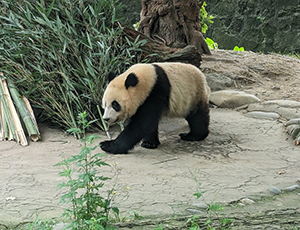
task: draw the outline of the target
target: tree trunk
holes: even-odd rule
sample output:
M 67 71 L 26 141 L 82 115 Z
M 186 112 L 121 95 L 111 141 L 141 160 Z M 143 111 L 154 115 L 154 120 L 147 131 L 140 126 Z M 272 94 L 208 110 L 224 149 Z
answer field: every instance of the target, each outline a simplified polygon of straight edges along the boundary
M 142 56 L 152 62 L 180 62 L 189 63 L 196 66 L 196 67 L 200 67 L 201 61 L 201 55 L 199 50 L 197 50 L 195 46 L 189 45 L 181 49 L 167 46 L 159 40 L 155 40 L 149 37 L 144 34 L 132 29 L 127 27 L 123 27 L 123 31 L 124 35 L 132 41 L 136 41 L 147 40 L 147 43 L 142 47 L 143 53 L 142 51 Z M 153 53 L 158 54 L 153 56 Z M 119 24 L 115 26 L 120 26 Z
M 194 45 L 201 53 L 210 54 L 210 51 L 201 32 L 201 25 L 199 16 L 201 5 L 198 0 L 155 0 L 157 1 L 149 0 L 142 0 L 142 10 L 140 16 L 138 31 L 155 40 L 163 42 L 166 46 L 176 48 L 182 48 L 188 45 Z

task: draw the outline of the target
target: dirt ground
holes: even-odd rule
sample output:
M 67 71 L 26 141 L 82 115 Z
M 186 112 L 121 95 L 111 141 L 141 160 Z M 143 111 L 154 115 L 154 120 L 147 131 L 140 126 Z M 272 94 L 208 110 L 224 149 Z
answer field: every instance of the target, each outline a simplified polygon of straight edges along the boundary
M 153 229 L 162 218 L 164 229 L 184 229 L 185 221 L 175 222 L 178 217 L 199 214 L 206 218 L 208 214 L 201 206 L 219 202 L 224 208 L 224 215 L 236 219 L 233 229 L 300 229 L 300 194 L 298 190 L 277 195 L 272 191 L 277 188 L 283 190 L 287 187 L 298 184 L 300 180 L 300 147 L 294 145 L 291 139 L 285 132 L 282 119 L 274 120 L 256 119 L 234 110 L 211 108 L 210 136 L 202 142 L 184 142 L 179 139 L 178 134 L 187 130 L 187 123 L 182 119 L 163 119 L 160 128 L 160 140 L 162 144 L 155 151 L 137 147 L 126 155 L 107 155 L 104 161 L 118 168 L 118 173 L 112 168 L 103 168 L 103 175 L 113 177 L 106 185 L 105 190 L 115 185 L 116 194 L 115 205 L 120 208 L 122 217 L 134 219 L 135 213 L 147 219 L 129 226 L 136 229 Z M 57 189 L 57 184 L 65 180 L 57 175 L 62 168 L 52 166 L 65 158 L 80 152 L 81 143 L 70 136 L 66 136 L 62 130 L 40 124 L 42 142 L 32 143 L 27 147 L 22 147 L 13 142 L 0 142 L 0 229 L 7 229 L 7 227 L 34 220 L 37 215 L 45 219 L 60 216 L 64 207 L 59 202 L 62 191 Z M 286 99 L 300 101 L 300 60 L 282 55 L 267 55 L 248 52 L 219 51 L 210 56 L 204 56 L 201 67 L 205 74 L 216 73 L 232 79 L 232 83 L 225 87 L 244 91 L 254 94 L 263 101 L 275 99 Z M 192 195 L 197 192 L 205 192 L 202 198 L 198 199 Z M 114 137 L 118 134 L 118 128 L 114 128 L 111 133 Z M 105 135 L 101 133 L 101 139 L 106 139 Z

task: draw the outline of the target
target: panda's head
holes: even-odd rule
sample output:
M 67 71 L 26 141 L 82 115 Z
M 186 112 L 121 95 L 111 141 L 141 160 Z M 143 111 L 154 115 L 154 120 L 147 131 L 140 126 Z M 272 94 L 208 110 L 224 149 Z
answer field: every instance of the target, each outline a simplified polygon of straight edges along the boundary
M 115 122 L 123 121 L 129 117 L 133 115 L 131 111 L 134 106 L 132 103 L 130 90 L 131 92 L 133 88 L 135 88 L 139 81 L 137 77 L 133 72 L 127 75 L 125 81 L 121 75 L 117 77 L 112 71 L 108 77 L 109 82 L 110 82 L 105 91 L 102 101 L 102 105 L 104 112 L 103 118 L 107 123 L 112 124 L 117 123 Z
M 108 77 L 109 83 L 104 93 L 102 101 L 102 106 L 105 111 L 103 117 L 106 122 L 110 124 L 113 124 L 119 121 L 124 121 L 124 120 L 133 116 L 141 105 L 142 105 L 149 95 L 155 83 L 157 78 L 155 70 L 153 65 L 140 63 L 132 66 L 125 72 L 118 76 L 111 72 Z

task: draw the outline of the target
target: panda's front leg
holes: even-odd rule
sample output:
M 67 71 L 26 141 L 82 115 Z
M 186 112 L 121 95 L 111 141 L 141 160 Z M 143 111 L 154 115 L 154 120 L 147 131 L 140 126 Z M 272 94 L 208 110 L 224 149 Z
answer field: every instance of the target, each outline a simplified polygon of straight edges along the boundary
M 115 140 L 101 142 L 100 145 L 101 149 L 109 153 L 114 154 L 125 154 L 130 150 L 143 139 L 142 147 L 149 148 L 156 148 L 160 144 L 158 138 L 158 125 L 160 118 L 161 114 L 161 110 L 149 110 L 149 108 L 143 106 L 138 111 L 131 119 L 129 123 L 125 128 Z
M 157 135 L 158 131 L 157 130 L 159 119 L 150 119 L 153 121 L 149 122 L 145 121 L 138 118 L 138 119 L 133 118 L 125 128 L 115 140 L 105 141 L 101 142 L 100 145 L 101 149 L 109 153 L 114 154 L 126 154 L 130 150 L 144 138 L 142 145 L 142 147 L 149 148 L 156 148 L 159 144 L 158 136 Z
M 101 142 L 100 145 L 101 149 L 106 152 L 113 154 L 126 154 L 128 151 L 129 150 L 127 146 L 123 146 L 125 145 L 121 143 L 123 142 L 119 142 L 118 139 L 114 139 L 116 140 L 105 141 Z

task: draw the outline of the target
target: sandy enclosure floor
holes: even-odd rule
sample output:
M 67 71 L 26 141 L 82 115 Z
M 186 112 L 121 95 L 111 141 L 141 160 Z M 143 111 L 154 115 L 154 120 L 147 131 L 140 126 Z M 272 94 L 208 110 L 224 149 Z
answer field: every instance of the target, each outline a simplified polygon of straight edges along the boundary
M 114 178 L 107 182 L 103 192 L 115 185 L 116 194 L 115 205 L 120 208 L 122 217 L 126 216 L 135 211 L 142 216 L 166 216 L 189 214 L 186 209 L 198 203 L 220 202 L 225 204 L 246 197 L 252 198 L 264 196 L 273 196 L 268 189 L 272 187 L 284 188 L 295 184 L 300 177 L 300 146 L 294 146 L 292 140 L 286 134 L 281 120 L 262 120 L 249 117 L 241 112 L 231 110 L 211 108 L 210 136 L 202 142 L 184 142 L 179 139 L 178 134 L 187 130 L 187 123 L 182 119 L 164 119 L 160 126 L 160 140 L 162 144 L 155 150 L 149 150 L 138 147 L 126 155 L 107 155 L 103 160 L 115 167 L 109 168 L 102 168 L 101 174 Z M 35 220 L 37 213 L 43 218 L 48 218 L 60 216 L 64 207 L 59 202 L 63 191 L 57 189 L 57 184 L 64 181 L 58 174 L 62 168 L 53 166 L 64 158 L 80 152 L 81 142 L 70 136 L 66 136 L 62 130 L 40 124 L 43 141 L 31 144 L 27 147 L 22 147 L 14 142 L 0 142 L 0 224 L 17 224 L 21 222 Z M 232 79 L 233 83 L 227 87 L 245 91 L 256 95 L 262 100 L 281 99 L 300 100 L 299 82 L 300 78 L 300 61 L 296 59 L 279 55 L 265 55 L 248 52 L 239 53 L 230 51 L 219 51 L 213 55 L 203 58 L 202 70 L 207 74 L 217 73 Z M 279 200 L 278 208 L 293 207 L 298 202 Z M 204 191 L 204 199 L 197 200 L 192 193 Z M 116 162 L 119 173 L 117 178 L 115 169 Z M 100 141 L 107 138 L 102 132 Z
M 129 215 L 134 210 L 142 216 L 184 214 L 188 214 L 186 209 L 196 203 L 203 203 L 203 200 L 197 200 L 192 194 L 198 191 L 205 191 L 204 198 L 206 202 L 218 202 L 225 203 L 239 200 L 244 197 L 270 195 L 268 189 L 273 186 L 281 188 L 293 185 L 299 176 L 299 166 L 300 154 L 299 147 L 293 145 L 291 141 L 284 132 L 282 125 L 276 121 L 260 120 L 248 117 L 236 111 L 220 109 L 211 109 L 211 133 L 207 139 L 201 142 L 188 143 L 180 140 L 178 134 L 188 128 L 185 121 L 181 119 L 164 119 L 160 127 L 161 146 L 155 150 L 149 150 L 138 147 L 126 155 L 108 155 L 104 160 L 112 165 L 116 165 L 120 172 L 116 180 L 114 168 L 103 168 L 103 174 L 115 178 L 106 183 L 106 189 L 111 188 L 117 181 L 115 189 L 117 193 L 115 203 L 120 209 L 123 216 Z M 58 174 L 61 168 L 52 166 L 64 157 L 68 157 L 80 151 L 81 143 L 70 136 L 65 136 L 62 131 L 42 126 L 43 142 L 31 143 L 29 147 L 22 147 L 12 142 L 1 142 L 0 169 L 1 198 L 0 209 L 0 223 L 15 223 L 34 219 L 37 212 L 42 217 L 47 218 L 60 215 L 63 207 L 58 204 L 62 191 L 57 190 L 57 183 L 64 181 Z M 200 188 L 196 182 L 201 182 Z

